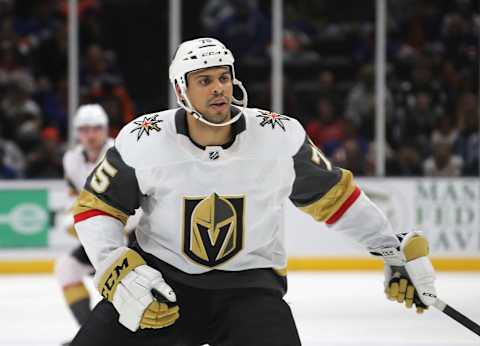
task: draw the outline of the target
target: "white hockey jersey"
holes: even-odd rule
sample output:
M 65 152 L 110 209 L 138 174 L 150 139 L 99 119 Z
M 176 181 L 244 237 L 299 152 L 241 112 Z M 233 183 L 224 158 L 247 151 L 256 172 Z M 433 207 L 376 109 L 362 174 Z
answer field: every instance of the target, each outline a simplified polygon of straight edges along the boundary
M 108 149 L 114 145 L 114 141 L 112 138 L 108 138 L 103 147 L 96 161 L 92 162 L 88 160 L 84 147 L 80 144 L 65 152 L 63 159 L 64 178 L 69 188 L 69 199 L 66 205 L 67 209 L 64 213 L 60 215 L 60 224 L 71 236 L 76 236 L 75 230 L 73 227 L 74 221 L 73 216 L 69 210 L 74 202 L 74 197 L 78 196 L 91 172 L 104 157 Z
M 65 153 L 63 159 L 64 177 L 72 191 L 78 193 L 82 190 L 87 178 L 95 167 L 103 158 L 107 150 L 114 145 L 114 139 L 109 138 L 104 145 L 96 162 L 89 161 L 84 150 L 83 146 L 79 144 Z
M 144 212 L 136 229 L 139 251 L 149 263 L 179 280 L 199 286 L 234 287 L 257 281 L 255 285 L 271 287 L 272 278 L 253 279 L 251 274 L 237 280 L 225 279 L 225 273 L 252 273 L 266 270 L 270 273 L 280 273 L 286 268 L 287 258 L 284 241 L 284 207 L 288 199 L 317 220 L 333 225 L 339 223 L 348 210 L 355 222 L 345 218 L 343 228 L 368 248 L 396 246 L 398 242 L 383 214 L 371 204 L 356 185 L 350 172 L 333 166 L 309 140 L 299 122 L 293 118 L 257 109 L 247 109 L 243 116 L 232 126 L 232 141 L 226 145 L 202 147 L 192 142 L 188 134 L 185 112 L 182 108 L 141 116 L 124 127 L 103 160 L 89 178 L 77 202 L 75 219 L 77 223 L 99 215 L 109 215 L 124 223 L 139 205 Z M 107 247 L 101 248 L 101 234 L 98 240 L 83 244 L 89 255 L 95 257 L 97 251 L 106 251 Z M 216 277 L 217 279 L 201 283 L 199 277 Z M 365 217 L 365 228 L 359 225 L 359 218 Z

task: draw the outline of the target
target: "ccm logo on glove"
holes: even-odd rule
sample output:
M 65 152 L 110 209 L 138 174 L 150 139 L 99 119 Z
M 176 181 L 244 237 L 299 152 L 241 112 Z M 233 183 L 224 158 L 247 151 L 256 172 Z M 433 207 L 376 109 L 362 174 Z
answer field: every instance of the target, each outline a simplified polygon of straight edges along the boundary
M 145 264 L 145 261 L 137 253 L 133 251 L 128 251 L 124 256 L 120 258 L 110 266 L 110 270 L 106 272 L 104 276 L 100 280 L 100 285 L 98 286 L 101 294 L 106 300 L 113 301 L 113 294 L 119 282 L 134 268 L 141 265 Z
M 171 287 L 167 284 L 158 270 L 148 266 L 141 256 L 131 249 L 123 247 L 112 251 L 108 257 L 98 267 L 94 280 L 102 296 L 112 303 L 119 314 L 119 322 L 131 331 L 148 328 L 155 329 L 164 328 L 174 324 L 179 317 L 179 307 L 176 303 L 176 296 Z

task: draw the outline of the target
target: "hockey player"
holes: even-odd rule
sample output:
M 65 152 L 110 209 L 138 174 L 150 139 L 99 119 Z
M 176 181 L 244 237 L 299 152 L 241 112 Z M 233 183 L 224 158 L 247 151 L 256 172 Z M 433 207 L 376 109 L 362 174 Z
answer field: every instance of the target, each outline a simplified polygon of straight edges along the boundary
M 283 218 L 284 206 L 288 199 L 315 219 L 356 240 L 369 251 L 385 259 L 386 289 L 388 297 L 423 309 L 435 301 L 434 272 L 428 257 L 428 244 L 420 232 L 413 232 L 397 237 L 385 216 L 357 186 L 350 172 L 332 165 L 307 137 L 303 128 L 295 119 L 267 111 L 247 107 L 247 92 L 236 78 L 232 53 L 219 41 L 208 37 L 185 42 L 180 45 L 171 64 L 169 74 L 181 108 L 141 116 L 123 128 L 112 147 L 88 179 L 75 207 L 75 228 L 96 270 L 95 283 L 104 298 L 96 307 L 73 341 L 73 345 L 211 345 L 288 346 L 301 345 L 290 307 L 285 303 L 287 255 L 285 251 Z M 128 248 L 121 242 L 121 230 L 128 217 L 139 205 L 145 212 L 135 232 L 139 242 Z M 241 101 L 233 98 L 233 86 L 238 86 L 243 94 Z
M 74 126 L 79 144 L 65 153 L 63 160 L 64 176 L 72 196 L 77 196 L 82 189 L 89 174 L 106 153 L 107 149 L 113 146 L 113 139 L 108 138 L 108 118 L 102 107 L 97 104 L 87 104 L 79 107 L 74 119 Z M 55 273 L 63 291 L 64 297 L 74 317 L 81 326 L 85 322 L 90 312 L 90 299 L 89 294 L 83 282 L 83 278 L 94 271 L 82 245 L 79 245 L 70 253 L 57 259 L 55 266 Z M 69 216 L 72 220 L 68 232 L 75 236 L 73 225 L 73 217 Z

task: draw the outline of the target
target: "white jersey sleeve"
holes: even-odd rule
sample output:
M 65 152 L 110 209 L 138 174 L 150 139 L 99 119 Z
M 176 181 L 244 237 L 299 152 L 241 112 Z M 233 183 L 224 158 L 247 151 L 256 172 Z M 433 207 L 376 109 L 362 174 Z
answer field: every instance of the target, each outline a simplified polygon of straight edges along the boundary
M 123 230 L 130 215 L 134 215 L 137 208 L 139 208 L 141 195 L 134 169 L 126 164 L 115 146 L 109 149 L 104 158 L 91 173 L 86 182 L 84 188 L 77 199 L 74 209 L 75 228 L 80 239 L 86 250 L 87 254 L 95 268 L 112 251 L 119 247 L 124 245 Z
M 102 160 L 106 152 L 114 143 L 113 139 L 109 138 L 105 143 L 98 156 L 98 159 L 94 162 L 89 161 L 87 158 L 84 147 L 78 145 L 66 152 L 63 158 L 64 177 L 68 186 L 73 194 L 77 195 L 82 189 L 88 176 L 98 163 L 98 162 Z
M 76 155 L 77 148 L 73 148 L 75 149 L 68 150 L 63 157 L 62 164 L 63 162 L 64 178 L 66 183 L 69 190 L 69 195 L 72 196 L 78 195 L 81 187 L 79 184 L 76 184 L 73 172 L 75 172 L 75 161 L 79 159 L 75 157 Z M 84 180 L 85 182 L 86 176 Z
M 290 197 L 291 201 L 301 210 L 312 216 L 315 220 L 324 222 L 332 229 L 342 233 L 352 238 L 370 251 L 381 248 L 397 247 L 399 243 L 393 231 L 390 223 L 382 211 L 370 201 L 357 185 L 351 172 L 341 168 L 333 166 L 323 153 L 316 147 L 306 134 L 304 134 L 304 141 L 294 158 L 295 179 Z

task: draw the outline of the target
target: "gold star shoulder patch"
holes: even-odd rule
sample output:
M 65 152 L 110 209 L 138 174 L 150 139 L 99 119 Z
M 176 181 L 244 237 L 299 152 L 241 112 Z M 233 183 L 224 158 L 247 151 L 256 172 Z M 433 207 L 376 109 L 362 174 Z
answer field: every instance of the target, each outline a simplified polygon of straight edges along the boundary
M 145 133 L 148 137 L 152 131 L 160 132 L 162 130 L 159 126 L 159 124 L 164 121 L 156 118 L 160 115 L 156 114 L 150 116 L 148 115 L 144 116 L 143 119 L 134 121 L 134 124 L 138 126 L 136 127 L 129 132 L 132 133 L 137 132 L 137 140 L 138 142 Z
M 260 118 L 261 118 L 261 122 L 258 124 L 263 127 L 270 125 L 273 130 L 277 126 L 283 130 L 283 131 L 287 131 L 286 130 L 284 122 L 289 120 L 291 119 L 287 117 L 277 113 L 265 111 L 259 111 L 260 113 L 255 117 Z

